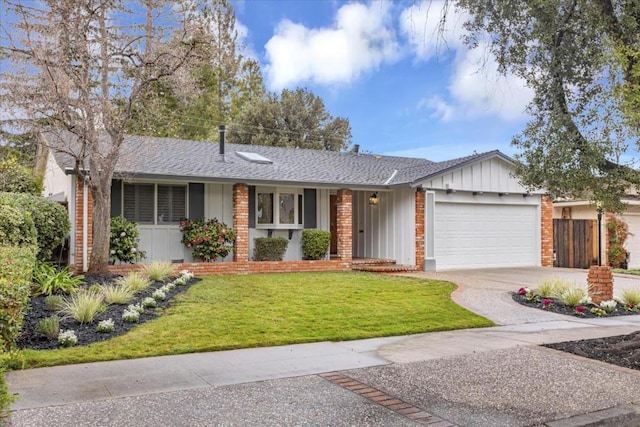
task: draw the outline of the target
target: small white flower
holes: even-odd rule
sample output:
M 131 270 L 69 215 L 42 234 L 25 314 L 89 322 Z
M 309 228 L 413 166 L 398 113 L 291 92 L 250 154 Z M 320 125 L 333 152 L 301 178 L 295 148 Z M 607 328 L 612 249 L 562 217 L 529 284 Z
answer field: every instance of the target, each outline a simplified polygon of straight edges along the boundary
M 137 252 L 136 248 L 131 248 L 131 252 L 135 253 L 136 252 Z
M 166 293 L 164 292 L 161 289 L 155 290 L 152 295 L 152 296 L 155 300 L 160 301 L 166 299 Z
M 126 236 L 126 233 L 125 232 L 121 232 L 120 236 L 122 237 Z
M 74 330 L 67 330 L 69 331 L 60 330 L 60 332 L 58 336 L 58 343 L 64 347 L 70 347 L 76 344 L 78 340 L 78 339 Z
M 97 326 L 97 330 L 100 332 L 108 333 L 113 331 L 115 326 L 114 325 L 114 321 L 110 318 L 106 320 L 104 320 L 99 322 Z
M 156 307 L 156 301 L 155 299 L 150 297 L 147 297 L 142 300 L 142 306 L 145 307 Z
M 124 310 L 122 317 L 123 321 L 130 323 L 134 323 L 138 322 L 140 314 L 137 310 L 128 308 Z
M 600 308 L 609 313 L 614 311 L 616 309 L 617 303 L 615 300 L 609 300 L 607 301 L 602 301 L 600 304 Z
M 581 305 L 589 305 L 593 304 L 592 298 L 588 296 L 586 296 L 582 298 L 579 303 Z
M 110 252 L 111 256 L 112 255 L 116 253 L 116 251 L 112 249 Z

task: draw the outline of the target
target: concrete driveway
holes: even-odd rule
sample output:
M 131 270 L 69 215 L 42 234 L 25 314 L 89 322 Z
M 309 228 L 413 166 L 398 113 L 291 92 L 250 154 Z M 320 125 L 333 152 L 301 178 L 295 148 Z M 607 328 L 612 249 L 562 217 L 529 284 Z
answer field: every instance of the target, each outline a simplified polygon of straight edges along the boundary
M 494 268 L 488 269 L 454 270 L 442 272 L 420 272 L 407 274 L 414 277 L 422 277 L 455 282 L 459 287 L 452 295 L 453 300 L 460 305 L 472 311 L 488 318 L 500 325 L 508 325 L 561 320 L 567 317 L 558 314 L 542 312 L 537 309 L 526 308 L 512 300 L 511 294 L 523 286 L 534 288 L 545 279 L 552 278 L 560 278 L 567 281 L 573 286 L 587 288 L 587 270 L 560 268 L 538 267 L 520 267 L 516 268 Z M 619 296 L 623 289 L 632 288 L 640 288 L 640 276 L 614 274 L 614 294 Z

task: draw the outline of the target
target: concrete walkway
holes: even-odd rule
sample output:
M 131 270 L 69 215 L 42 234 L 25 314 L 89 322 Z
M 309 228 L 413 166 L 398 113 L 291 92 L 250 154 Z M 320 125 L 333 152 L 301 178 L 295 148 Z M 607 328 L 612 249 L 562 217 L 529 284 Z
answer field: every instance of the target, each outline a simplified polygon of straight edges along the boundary
M 320 343 L 75 365 L 10 372 L 6 375 L 11 391 L 20 397 L 12 408 L 11 423 L 16 426 L 75 425 L 79 426 L 238 425 L 272 426 L 289 425 L 366 425 L 499 426 L 547 425 L 552 427 L 590 425 L 640 426 L 640 371 L 633 371 L 539 347 L 539 344 L 626 334 L 640 329 L 640 315 L 600 319 L 578 319 L 527 308 L 514 303 L 508 294 L 522 284 L 522 275 L 537 281 L 533 276 L 558 275 L 558 270 L 543 269 L 481 270 L 462 273 L 439 273 L 437 277 L 461 283 L 453 299 L 503 325 L 497 327 L 335 343 Z

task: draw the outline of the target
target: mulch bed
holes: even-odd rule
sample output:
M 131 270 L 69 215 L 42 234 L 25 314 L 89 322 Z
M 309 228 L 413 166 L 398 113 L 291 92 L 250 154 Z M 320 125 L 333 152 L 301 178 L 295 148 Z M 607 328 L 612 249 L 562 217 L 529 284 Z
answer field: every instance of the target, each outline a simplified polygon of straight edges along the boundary
M 580 356 L 636 370 L 640 370 L 640 331 L 624 335 L 593 339 L 563 342 L 552 344 L 544 344 L 545 347 L 571 353 Z M 576 317 L 574 307 L 569 307 L 555 299 L 551 299 L 553 302 L 548 309 L 544 309 L 542 302 L 529 302 L 521 295 L 514 293 L 512 298 L 517 302 L 526 306 L 552 312 Z M 639 315 L 640 313 L 625 310 L 619 306 L 612 313 L 608 313 L 606 317 L 632 315 Z M 584 318 L 595 318 L 597 316 L 589 312 L 590 306 L 584 311 Z M 615 347 L 625 346 L 635 340 L 632 347 L 627 350 L 619 349 Z
M 124 334 L 131 329 L 157 317 L 169 306 L 174 296 L 185 291 L 200 279 L 193 278 L 184 285 L 177 286 L 168 293 L 165 300 L 156 302 L 156 308 L 148 308 L 141 314 L 138 323 L 128 323 L 122 321 L 122 314 L 127 305 L 140 303 L 146 297 L 150 297 L 154 291 L 174 279 L 168 279 L 163 282 L 155 282 L 148 288 L 138 294 L 132 301 L 125 305 L 108 305 L 105 311 L 97 315 L 92 323 L 80 324 L 73 318 L 60 318 L 60 330 L 74 330 L 78 339 L 76 346 L 81 346 L 110 339 L 116 336 Z M 44 296 L 31 297 L 30 306 L 25 316 L 21 335 L 17 342 L 18 347 L 22 349 L 26 348 L 39 350 L 60 348 L 57 339 L 50 340 L 35 331 L 37 325 L 40 320 L 54 315 L 55 313 L 44 309 Z M 82 286 L 87 288 L 94 284 L 105 284 L 121 276 L 111 275 L 109 276 L 85 276 L 86 284 Z M 114 331 L 109 333 L 97 332 L 97 323 L 110 318 L 114 321 Z

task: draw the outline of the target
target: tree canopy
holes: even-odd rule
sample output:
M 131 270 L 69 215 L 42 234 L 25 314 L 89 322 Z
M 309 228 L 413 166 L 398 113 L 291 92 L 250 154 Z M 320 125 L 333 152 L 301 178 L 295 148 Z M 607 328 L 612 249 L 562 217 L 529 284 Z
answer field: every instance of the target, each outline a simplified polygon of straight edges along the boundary
M 351 144 L 351 129 L 347 119 L 340 117 L 335 118 L 327 111 L 322 99 L 305 89 L 299 88 L 293 91 L 284 89 L 279 96 L 271 94 L 264 98 L 253 102 L 239 116 L 236 122 L 232 123 L 229 130 L 229 141 L 244 144 L 264 145 L 337 151 L 345 149 Z
M 513 144 L 520 149 L 518 174 L 527 186 L 547 188 L 553 196 L 585 197 L 603 202 L 611 209 L 621 208 L 619 201 L 628 185 L 640 183 L 634 164 L 627 161 L 630 149 L 637 150 L 640 133 L 640 54 L 640 0 L 538 0 L 534 1 L 508 0 L 457 0 L 456 4 L 470 13 L 472 17 L 466 26 L 469 31 L 465 41 L 472 46 L 487 46 L 497 59 L 501 70 L 522 77 L 535 94 L 528 108 L 531 119 L 523 132 L 514 138 Z

